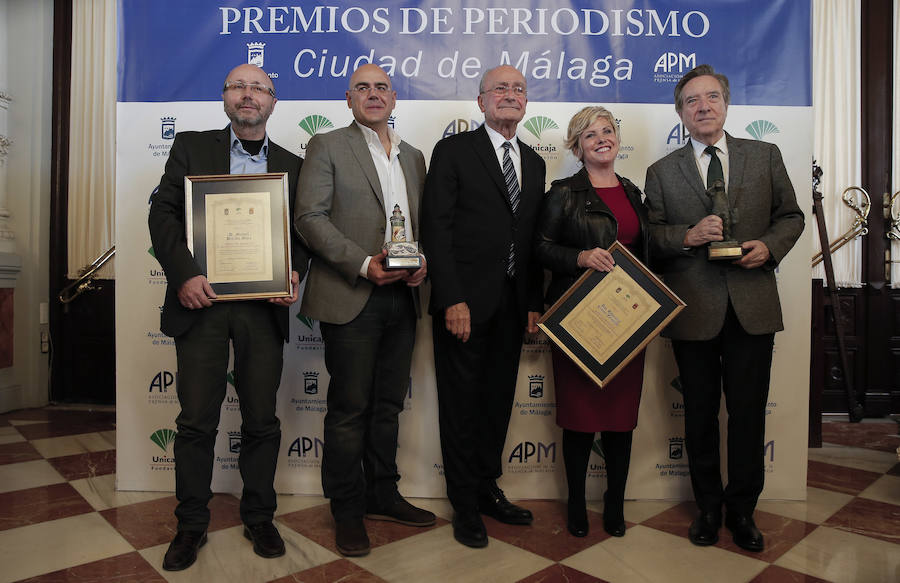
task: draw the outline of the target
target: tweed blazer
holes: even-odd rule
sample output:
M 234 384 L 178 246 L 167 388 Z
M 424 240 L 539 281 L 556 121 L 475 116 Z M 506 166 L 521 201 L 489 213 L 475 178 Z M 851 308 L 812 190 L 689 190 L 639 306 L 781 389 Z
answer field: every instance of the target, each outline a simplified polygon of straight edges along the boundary
M 384 198 L 376 168 L 362 132 L 354 121 L 349 126 L 313 136 L 309 143 L 297 188 L 294 216 L 294 227 L 312 255 L 300 312 L 308 317 L 332 324 L 345 324 L 353 319 L 362 311 L 375 285 L 360 275 L 360 269 L 367 256 L 377 255 L 383 247 L 387 223 Z M 417 239 L 419 207 L 425 179 L 424 155 L 406 142 L 400 142 L 399 159 L 406 183 L 412 239 Z M 410 288 L 418 313 L 420 304 L 418 288 Z
M 766 244 L 772 256 L 767 263 L 755 269 L 744 269 L 726 261 L 708 261 L 706 247 L 687 249 L 683 247 L 684 236 L 689 228 L 711 213 L 712 204 L 705 192 L 690 143 L 656 162 L 648 168 L 645 185 L 651 233 L 651 252 L 656 270 L 661 273 L 665 281 L 687 304 L 686 309 L 668 326 L 662 335 L 679 340 L 705 340 L 713 338 L 722 329 L 729 299 L 744 330 L 754 335 L 778 332 L 784 328 L 774 270 L 796 242 L 804 228 L 804 216 L 797 204 L 795 194 L 778 148 L 774 144 L 735 138 L 726 134 L 729 161 L 728 196 L 736 220 L 732 234 L 738 241 L 759 240 Z

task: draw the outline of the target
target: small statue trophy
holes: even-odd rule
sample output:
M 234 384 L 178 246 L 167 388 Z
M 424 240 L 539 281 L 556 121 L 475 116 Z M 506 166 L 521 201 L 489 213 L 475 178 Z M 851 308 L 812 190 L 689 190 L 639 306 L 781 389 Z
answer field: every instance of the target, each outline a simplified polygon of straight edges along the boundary
M 740 243 L 732 238 L 733 225 L 737 221 L 730 207 L 724 184 L 721 180 L 716 180 L 705 193 L 712 199 L 712 214 L 719 216 L 723 222 L 723 240 L 710 242 L 708 250 L 708 260 L 733 260 L 740 259 L 745 252 Z
M 395 204 L 390 221 L 391 225 L 391 241 L 385 244 L 384 249 L 386 255 L 384 265 L 385 269 L 417 269 L 421 267 L 421 257 L 419 253 L 418 243 L 414 241 L 407 241 L 406 237 L 405 220 L 399 205 Z

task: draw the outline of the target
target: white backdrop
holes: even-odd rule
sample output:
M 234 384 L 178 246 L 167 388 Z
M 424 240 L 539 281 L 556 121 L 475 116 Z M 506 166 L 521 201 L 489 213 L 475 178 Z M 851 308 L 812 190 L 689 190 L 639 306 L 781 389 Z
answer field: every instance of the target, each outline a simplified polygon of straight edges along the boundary
M 171 440 L 178 408 L 175 386 L 174 342 L 157 331 L 166 278 L 153 256 L 146 224 L 149 194 L 159 181 L 171 142 L 172 131 L 216 129 L 227 124 L 220 102 L 119 102 L 117 108 L 117 417 L 117 488 L 127 490 L 174 490 L 174 464 Z M 787 330 L 776 335 L 772 382 L 767 416 L 766 482 L 763 498 L 803 499 L 806 491 L 810 307 L 809 266 L 814 229 L 808 228 L 777 271 Z M 555 424 L 555 401 L 547 338 L 540 336 L 526 339 L 504 459 L 505 471 L 500 484 L 512 498 L 557 498 L 565 496 L 560 431 Z M 321 438 L 328 381 L 318 324 L 293 317 L 278 403 L 283 433 L 276 483 L 278 492 L 320 494 Z M 690 499 L 690 488 L 683 446 L 683 407 L 670 345 L 659 339 L 648 348 L 643 396 L 626 494 L 627 498 Z M 430 318 L 426 315 L 419 324 L 406 409 L 400 419 L 400 491 L 407 496 L 440 497 L 445 493 L 438 436 Z M 802 210 L 811 208 L 812 111 L 811 107 L 731 106 L 725 129 L 738 138 L 760 137 L 760 132 L 747 130 L 753 121 L 770 129 L 762 138 L 780 146 Z M 605 103 L 621 121 L 622 141 L 617 171 L 642 186 L 647 165 L 683 144 L 683 130 L 672 105 Z M 475 103 L 476 81 L 472 80 L 471 101 L 406 101 L 401 93 L 392 123 L 401 136 L 430 156 L 433 146 L 443 135 L 476 127 L 483 119 Z M 301 156 L 312 133 L 346 125 L 353 118 L 343 101 L 279 101 L 268 126 L 270 138 Z M 574 173 L 577 164 L 561 145 L 570 116 L 587 103 L 531 103 L 518 134 L 547 160 L 547 182 Z M 235 492 L 241 490 L 237 464 L 240 418 L 235 390 L 229 385 L 217 442 L 213 490 Z M 588 497 L 597 498 L 603 493 L 604 465 L 601 455 L 593 454 L 589 470 Z M 531 133 L 527 126 L 545 128 Z

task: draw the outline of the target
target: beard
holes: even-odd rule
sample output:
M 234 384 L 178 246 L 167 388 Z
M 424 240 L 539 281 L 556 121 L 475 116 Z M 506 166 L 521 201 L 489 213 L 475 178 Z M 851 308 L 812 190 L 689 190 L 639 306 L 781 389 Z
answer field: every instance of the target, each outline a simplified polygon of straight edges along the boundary
M 234 126 L 243 127 L 248 128 L 258 126 L 266 122 L 270 114 L 271 110 L 267 111 L 263 108 L 258 108 L 251 111 L 245 111 L 241 110 L 242 106 L 252 102 L 245 100 L 233 107 L 225 106 L 225 113 Z

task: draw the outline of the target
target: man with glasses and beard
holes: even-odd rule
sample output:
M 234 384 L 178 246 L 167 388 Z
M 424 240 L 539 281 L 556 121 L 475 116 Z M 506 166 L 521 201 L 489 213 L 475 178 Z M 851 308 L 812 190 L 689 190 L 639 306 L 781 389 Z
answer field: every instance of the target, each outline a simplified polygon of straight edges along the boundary
M 251 540 L 256 554 L 268 558 L 284 555 L 285 545 L 272 521 L 277 502 L 273 484 L 281 436 L 280 423 L 275 413 L 277 390 L 281 379 L 283 343 L 289 338 L 289 306 L 297 300 L 300 276 L 305 270 L 306 254 L 292 237 L 292 297 L 285 298 L 220 302 L 186 244 L 184 178 L 188 175 L 208 175 L 287 172 L 291 189 L 296 186 L 301 159 L 268 139 L 265 127 L 277 101 L 272 81 L 261 68 L 247 64 L 234 68 L 226 78 L 223 91 L 224 110 L 231 123 L 222 130 L 177 133 L 160 184 L 151 197 L 149 224 L 154 253 L 166 275 L 168 284 L 161 319 L 161 331 L 175 339 L 177 362 L 177 392 L 181 408 L 174 445 L 178 530 L 164 557 L 163 569 L 173 571 L 185 569 L 195 562 L 199 548 L 206 543 L 215 442 L 221 406 L 225 396 L 230 340 L 234 354 L 234 382 L 242 417 L 239 466 L 243 484 L 240 508 L 245 537 Z

